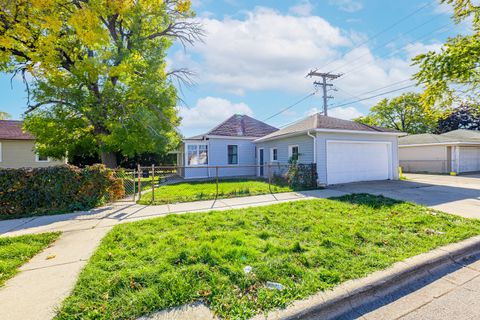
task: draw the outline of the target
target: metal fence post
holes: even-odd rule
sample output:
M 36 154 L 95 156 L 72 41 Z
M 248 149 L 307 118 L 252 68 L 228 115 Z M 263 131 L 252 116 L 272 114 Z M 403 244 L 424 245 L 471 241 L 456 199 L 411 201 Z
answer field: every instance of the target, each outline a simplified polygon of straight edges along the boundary
M 135 189 L 136 185 L 135 180 L 136 171 L 134 168 L 132 174 L 133 190 L 133 202 L 135 202 L 136 194 L 136 187 Z
M 152 204 L 154 203 L 155 199 L 154 193 L 155 189 L 155 166 L 156 165 L 152 164 L 152 201 L 151 199 Z
M 269 164 L 271 163 L 267 164 L 267 168 L 268 180 L 268 184 L 270 193 L 272 194 L 271 183 L 271 164 Z
M 218 180 L 219 176 L 218 178 L 218 173 L 219 169 L 217 165 L 215 168 L 216 168 L 216 191 L 215 200 L 217 200 L 218 196 L 218 182 L 219 182 Z
M 138 173 L 138 198 L 140 201 L 141 197 L 141 179 L 143 171 L 142 173 L 141 169 L 140 164 L 137 165 Z

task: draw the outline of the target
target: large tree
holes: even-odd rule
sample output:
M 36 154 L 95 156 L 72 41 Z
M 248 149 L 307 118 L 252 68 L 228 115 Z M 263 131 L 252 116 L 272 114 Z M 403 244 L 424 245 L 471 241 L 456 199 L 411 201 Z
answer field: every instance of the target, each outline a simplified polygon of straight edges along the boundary
M 11 117 L 9 113 L 0 111 L 0 120 L 5 120 L 10 118 Z
M 447 110 L 443 116 L 439 119 L 437 129 L 437 133 L 443 133 L 459 129 L 476 130 L 480 130 L 480 107 L 471 105 L 462 105 L 458 107 L 451 110 Z
M 390 100 L 384 99 L 371 108 L 368 115 L 354 120 L 369 125 L 385 127 L 394 129 L 412 134 L 425 133 L 434 131 L 438 117 L 438 112 L 434 109 L 423 105 L 420 101 L 420 95 L 416 93 L 406 93 Z
M 472 32 L 467 35 L 459 35 L 455 37 L 449 38 L 440 51 L 436 52 L 432 51 L 418 56 L 414 58 L 414 63 L 419 66 L 419 70 L 414 77 L 418 82 L 427 87 L 422 96 L 423 102 L 429 105 L 451 105 L 455 103 L 476 102 L 480 97 L 479 85 L 480 75 L 480 6 L 476 5 L 479 1 L 463 0 L 442 0 L 441 2 L 453 6 L 454 12 L 453 18 L 455 22 L 459 23 L 467 19 L 472 22 Z
M 0 67 L 2 71 L 24 75 L 29 101 L 25 123 L 26 129 L 36 136 L 38 152 L 54 157 L 61 157 L 70 152 L 99 153 L 103 163 L 110 167 L 116 166 L 115 153 L 132 156 L 146 152 L 161 152 L 173 147 L 179 139 L 175 129 L 179 122 L 176 110 L 177 92 L 171 79 L 189 74 L 182 70 L 166 71 L 166 51 L 176 39 L 185 44 L 191 44 L 200 38 L 202 33 L 199 25 L 190 19 L 193 15 L 188 0 L 0 0 Z

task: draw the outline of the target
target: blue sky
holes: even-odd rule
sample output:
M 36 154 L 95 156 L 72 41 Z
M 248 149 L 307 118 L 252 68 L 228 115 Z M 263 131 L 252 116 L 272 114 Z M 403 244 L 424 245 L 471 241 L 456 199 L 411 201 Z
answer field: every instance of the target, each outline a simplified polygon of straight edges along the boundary
M 180 129 L 185 136 L 204 132 L 233 113 L 245 113 L 262 120 L 314 91 L 312 80 L 304 78 L 308 71 L 316 67 L 325 72 L 330 71 L 345 74 L 333 82 L 338 90 L 332 93 L 336 98 L 330 101 L 330 115 L 347 119 L 366 113 L 381 97 L 340 107 L 335 106 L 379 93 L 404 87 L 415 70 L 411 65 L 411 56 L 430 50 L 438 50 L 441 44 L 450 36 L 468 32 L 466 26 L 453 24 L 450 19 L 451 9 L 434 1 L 351 0 L 293 1 L 193 0 L 193 7 L 206 32 L 204 42 L 184 50 L 178 45 L 172 46 L 168 58 L 169 69 L 188 67 L 196 73 L 196 86 L 183 88 L 182 101 L 178 109 L 184 120 Z M 26 96 L 23 83 L 17 79 L 10 81 L 11 75 L 1 74 L 0 79 L 0 111 L 7 111 L 16 119 L 20 119 L 26 105 Z M 280 126 L 322 109 L 322 99 L 319 93 L 284 113 L 269 120 L 270 125 Z M 391 84 L 395 85 L 369 94 L 365 93 Z M 386 96 L 395 96 L 403 91 L 399 91 Z

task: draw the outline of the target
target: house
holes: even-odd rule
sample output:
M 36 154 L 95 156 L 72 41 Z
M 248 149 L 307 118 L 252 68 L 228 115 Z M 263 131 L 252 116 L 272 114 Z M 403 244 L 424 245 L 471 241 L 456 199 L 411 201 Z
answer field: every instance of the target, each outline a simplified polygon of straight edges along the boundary
M 30 133 L 22 131 L 23 121 L 5 120 L 0 120 L 0 168 L 42 167 L 44 167 L 65 164 L 67 160 L 56 160 L 41 156 L 35 153 L 35 138 Z
M 409 172 L 448 173 L 452 172 L 461 173 L 480 171 L 480 132 L 476 131 L 459 129 L 442 134 L 419 134 L 406 136 L 399 139 L 399 154 L 400 164 L 404 171 Z
M 266 176 L 265 164 L 288 164 L 292 159 L 300 163 L 316 165 L 319 184 L 335 184 L 358 181 L 398 179 L 398 137 L 403 134 L 397 131 L 370 126 L 350 121 L 315 114 L 279 130 L 250 117 L 237 115 L 230 118 L 206 134 L 185 139 L 180 153 L 179 164 L 185 167 L 181 174 L 186 178 L 205 177 L 214 177 L 217 169 L 207 166 L 226 166 L 219 169 L 219 176 L 233 175 L 231 176 L 245 175 Z M 235 172 L 230 166 L 238 166 Z
M 351 121 L 325 116 L 318 113 L 297 122 L 254 141 L 257 148 L 257 162 L 277 162 L 286 163 L 292 158 L 301 163 L 316 163 L 319 185 L 325 185 L 338 184 L 359 181 L 384 180 L 393 180 L 398 179 L 398 137 L 404 133 L 389 129 L 371 126 Z
M 211 166 L 221 166 L 224 168 L 218 168 L 218 175 L 223 177 L 234 176 L 252 176 L 256 175 L 255 145 L 253 141 L 259 138 L 278 130 L 278 129 L 258 120 L 252 118 L 246 115 L 240 115 L 236 114 L 226 120 L 211 130 L 204 134 L 184 139 L 177 157 L 177 164 L 184 168 L 179 171 L 180 175 L 186 179 L 215 177 L 217 173 L 215 168 Z

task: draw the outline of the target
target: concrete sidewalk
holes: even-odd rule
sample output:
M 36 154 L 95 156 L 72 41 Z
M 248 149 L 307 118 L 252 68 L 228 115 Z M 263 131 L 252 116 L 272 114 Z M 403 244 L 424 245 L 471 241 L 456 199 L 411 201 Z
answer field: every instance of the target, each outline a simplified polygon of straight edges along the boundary
M 8 281 L 0 290 L 0 318 L 12 320 L 42 320 L 54 318 L 56 310 L 70 293 L 74 286 L 80 272 L 99 244 L 104 235 L 116 224 L 159 217 L 171 214 L 178 214 L 187 212 L 217 210 L 224 210 L 257 206 L 262 206 L 291 201 L 338 196 L 344 195 L 343 192 L 331 190 L 314 190 L 300 193 L 295 192 L 218 200 L 214 201 L 204 201 L 155 206 L 145 206 L 132 203 L 117 203 L 89 211 L 60 215 L 0 221 L 0 236 L 8 236 L 55 231 L 63 231 L 62 235 L 55 243 L 21 267 L 20 273 Z

